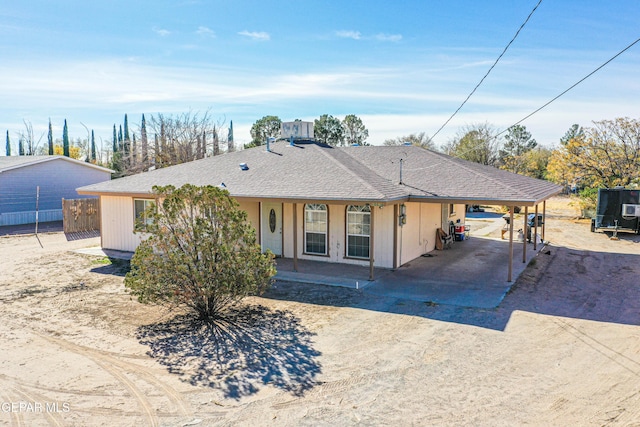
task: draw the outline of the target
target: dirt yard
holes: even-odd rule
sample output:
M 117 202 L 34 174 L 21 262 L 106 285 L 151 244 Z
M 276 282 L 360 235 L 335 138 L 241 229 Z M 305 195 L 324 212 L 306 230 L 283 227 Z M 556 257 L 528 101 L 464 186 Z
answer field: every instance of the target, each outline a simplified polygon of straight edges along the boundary
M 169 309 L 144 306 L 127 296 L 122 283 L 127 263 L 76 253 L 73 249 L 99 245 L 99 238 L 69 242 L 60 233 L 40 234 L 42 248 L 35 236 L 0 237 L 0 425 L 26 426 L 55 425 L 99 426 L 354 425 L 640 425 L 640 236 L 624 235 L 616 242 L 603 233 L 590 233 L 588 221 L 577 219 L 566 198 L 549 201 L 546 237 L 551 243 L 529 266 L 497 309 L 483 310 L 422 303 L 368 295 L 356 290 L 278 282 L 265 297 L 249 299 L 252 309 L 238 312 L 227 323 L 215 329 L 194 326 Z

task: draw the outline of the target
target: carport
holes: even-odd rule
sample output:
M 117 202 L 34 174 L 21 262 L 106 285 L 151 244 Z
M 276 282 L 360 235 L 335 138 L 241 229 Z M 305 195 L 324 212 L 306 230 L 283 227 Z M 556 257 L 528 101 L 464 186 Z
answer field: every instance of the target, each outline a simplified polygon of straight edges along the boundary
M 277 280 L 347 287 L 380 296 L 467 307 L 486 308 L 494 308 L 498 306 L 512 285 L 513 280 L 506 280 L 508 274 L 513 276 L 514 280 L 522 273 L 528 264 L 544 246 L 526 242 L 522 243 L 522 258 L 514 262 L 512 255 L 509 263 L 505 262 L 514 251 L 514 241 L 477 237 L 472 235 L 470 239 L 454 243 L 450 249 L 440 251 L 436 250 L 415 259 L 396 269 L 375 268 L 375 280 L 369 280 L 369 267 L 304 260 L 298 260 L 297 271 L 293 270 L 293 259 L 281 258 L 277 260 Z

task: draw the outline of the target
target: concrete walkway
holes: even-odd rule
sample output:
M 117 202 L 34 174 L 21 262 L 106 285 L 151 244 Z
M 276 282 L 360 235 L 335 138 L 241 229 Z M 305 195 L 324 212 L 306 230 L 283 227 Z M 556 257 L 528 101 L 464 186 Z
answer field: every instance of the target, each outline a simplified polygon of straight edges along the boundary
M 303 260 L 298 260 L 298 271 L 293 272 L 293 259 L 277 259 L 277 280 L 300 282 L 359 288 L 368 293 L 384 296 L 442 304 L 490 309 L 498 306 L 510 288 L 532 258 L 537 255 L 533 250 L 533 244 L 527 243 L 527 262 L 522 262 L 522 242 L 514 242 L 513 282 L 507 282 L 508 270 L 508 241 L 474 237 L 461 242 L 455 242 L 452 248 L 442 251 L 435 251 L 414 260 L 393 271 L 386 269 L 375 269 L 374 281 L 369 281 L 369 267 L 364 267 Z M 544 245 L 537 245 L 539 251 Z

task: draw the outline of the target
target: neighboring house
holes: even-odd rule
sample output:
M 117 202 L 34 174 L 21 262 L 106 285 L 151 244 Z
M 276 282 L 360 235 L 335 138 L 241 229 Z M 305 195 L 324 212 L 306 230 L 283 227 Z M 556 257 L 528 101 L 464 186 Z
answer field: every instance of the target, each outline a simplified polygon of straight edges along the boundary
M 110 180 L 112 170 L 63 156 L 0 156 L 0 226 L 34 223 L 36 219 L 36 202 L 39 222 L 57 221 L 62 220 L 62 199 L 72 199 L 87 196 L 79 196 L 76 191 L 77 187 Z M 37 200 L 38 186 L 39 194 Z
M 464 221 L 465 204 L 535 206 L 559 192 L 561 187 L 548 182 L 469 162 L 414 146 L 364 146 L 336 148 L 313 142 L 298 141 L 294 144 L 280 142 L 231 153 L 79 188 L 79 194 L 100 196 L 102 213 L 102 247 L 133 252 L 142 238 L 134 232 L 134 220 L 152 199 L 151 191 L 154 185 L 173 185 L 178 188 L 184 184 L 224 186 L 238 202 L 256 229 L 263 250 L 270 249 L 275 255 L 291 258 L 395 268 L 434 249 L 437 228 L 448 230 L 450 222 Z

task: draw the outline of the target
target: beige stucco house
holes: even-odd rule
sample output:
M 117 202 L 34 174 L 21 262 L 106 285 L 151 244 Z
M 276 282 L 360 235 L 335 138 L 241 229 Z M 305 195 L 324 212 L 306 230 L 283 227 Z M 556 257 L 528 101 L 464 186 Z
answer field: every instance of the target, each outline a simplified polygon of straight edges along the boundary
M 561 190 L 557 185 L 455 158 L 436 152 L 413 146 L 377 146 L 333 147 L 310 141 L 280 141 L 267 147 L 261 146 L 80 188 L 79 194 L 100 196 L 102 220 L 102 248 L 134 252 L 142 237 L 134 232 L 134 220 L 150 199 L 153 185 L 212 185 L 225 187 L 248 214 L 264 250 L 270 249 L 275 255 L 289 258 L 396 268 L 435 248 L 437 228 L 448 230 L 450 222 L 464 221 L 466 204 L 536 206 Z

